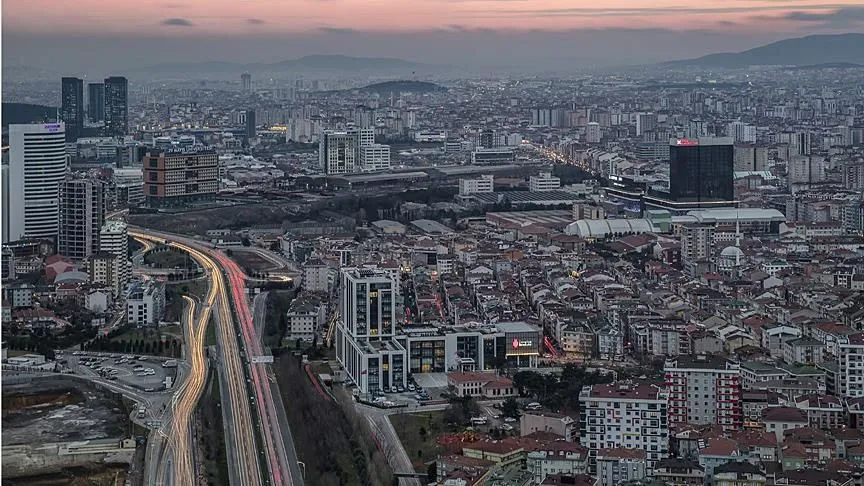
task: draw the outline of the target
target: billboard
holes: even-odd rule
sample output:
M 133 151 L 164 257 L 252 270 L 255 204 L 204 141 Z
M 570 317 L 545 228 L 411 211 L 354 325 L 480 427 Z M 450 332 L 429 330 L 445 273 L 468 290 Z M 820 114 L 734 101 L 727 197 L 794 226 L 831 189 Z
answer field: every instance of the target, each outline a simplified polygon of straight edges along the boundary
M 509 332 L 505 334 L 506 356 L 535 356 L 539 355 L 540 345 L 540 334 L 536 331 L 526 331 L 524 332 Z

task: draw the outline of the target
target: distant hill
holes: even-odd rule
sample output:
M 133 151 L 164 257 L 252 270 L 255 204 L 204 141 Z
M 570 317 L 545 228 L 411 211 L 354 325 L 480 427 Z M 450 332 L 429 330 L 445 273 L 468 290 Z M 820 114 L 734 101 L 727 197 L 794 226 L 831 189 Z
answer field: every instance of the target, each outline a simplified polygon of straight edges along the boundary
M 405 92 L 422 93 L 446 91 L 446 88 L 436 84 L 422 81 L 401 80 L 389 81 L 377 83 L 361 88 L 360 91 L 377 93 L 382 95 L 386 95 L 390 93 L 398 93 Z
M 48 106 L 32 104 L 5 102 L 2 105 L 2 121 L 4 128 L 10 124 L 22 124 L 47 122 L 56 120 L 57 114 L 57 108 Z
M 795 66 L 786 67 L 785 70 L 790 71 L 814 70 L 829 69 L 860 69 L 864 68 L 864 64 L 848 63 L 822 63 L 822 64 Z
M 692 66 L 734 68 L 742 68 L 753 65 L 807 66 L 825 64 L 864 64 L 864 34 L 849 33 L 834 35 L 815 35 L 783 40 L 763 46 L 736 53 L 719 53 L 688 60 L 675 61 L 665 64 L 679 66 Z
M 396 58 L 358 57 L 339 55 L 310 55 L 295 59 L 282 61 L 274 63 L 240 63 L 219 61 L 195 63 L 170 63 L 144 67 L 141 71 L 162 73 L 173 72 L 229 73 L 247 71 L 251 73 L 260 72 L 277 72 L 295 70 L 341 71 L 388 70 L 408 70 L 423 66 L 423 64 Z

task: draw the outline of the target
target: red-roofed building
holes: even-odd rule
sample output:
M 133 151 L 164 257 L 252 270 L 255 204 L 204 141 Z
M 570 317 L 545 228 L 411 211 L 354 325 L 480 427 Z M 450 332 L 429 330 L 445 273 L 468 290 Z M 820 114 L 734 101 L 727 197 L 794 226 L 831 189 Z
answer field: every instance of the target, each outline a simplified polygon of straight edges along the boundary
M 458 396 L 467 397 L 501 398 L 517 396 L 517 393 L 511 379 L 499 375 L 495 373 L 475 372 L 447 372 L 448 384 L 454 386 Z
M 532 473 L 534 482 L 538 483 L 543 481 L 548 475 L 557 473 L 574 475 L 586 473 L 588 462 L 588 451 L 578 443 L 562 441 L 555 441 L 543 446 L 538 446 L 538 449 L 527 453 L 526 461 L 527 469 Z
M 785 432 L 793 429 L 807 427 L 809 422 L 806 411 L 800 409 L 791 407 L 771 407 L 764 410 L 762 416 L 762 421 L 765 426 L 766 431 L 774 433 L 779 443 L 782 440 Z

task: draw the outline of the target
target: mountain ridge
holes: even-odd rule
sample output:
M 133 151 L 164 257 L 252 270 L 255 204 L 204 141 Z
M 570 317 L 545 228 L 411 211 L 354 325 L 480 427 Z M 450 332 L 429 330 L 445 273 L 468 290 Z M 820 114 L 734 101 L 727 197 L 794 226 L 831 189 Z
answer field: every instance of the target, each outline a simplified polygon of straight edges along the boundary
M 271 63 L 240 63 L 228 61 L 210 61 L 198 63 L 163 63 L 145 67 L 141 70 L 158 72 L 165 71 L 180 70 L 187 71 L 192 70 L 208 72 L 219 72 L 244 71 L 257 72 L 292 69 L 308 69 L 338 71 L 352 70 L 410 69 L 428 65 L 403 59 L 387 57 L 365 57 L 341 55 L 315 54 Z
M 864 64 L 864 34 L 852 33 L 836 34 L 813 35 L 786 39 L 738 52 L 715 53 L 697 58 L 667 62 L 660 65 L 732 68 L 742 68 L 755 65 L 810 66 L 826 64 Z

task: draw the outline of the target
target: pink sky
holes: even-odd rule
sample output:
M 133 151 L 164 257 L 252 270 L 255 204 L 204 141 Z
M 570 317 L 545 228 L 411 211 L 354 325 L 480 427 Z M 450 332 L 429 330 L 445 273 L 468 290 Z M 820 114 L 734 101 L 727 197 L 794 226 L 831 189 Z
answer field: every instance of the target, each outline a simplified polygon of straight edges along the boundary
M 441 29 L 556 30 L 599 28 L 645 28 L 774 31 L 809 33 L 815 30 L 862 31 L 864 12 L 861 0 L 808 1 L 804 0 L 660 0 L 607 0 L 602 2 L 583 0 L 132 0 L 128 1 L 86 0 L 3 0 L 3 28 L 14 32 L 143 34 L 193 36 L 205 34 L 248 35 L 340 29 L 383 31 L 411 31 Z

